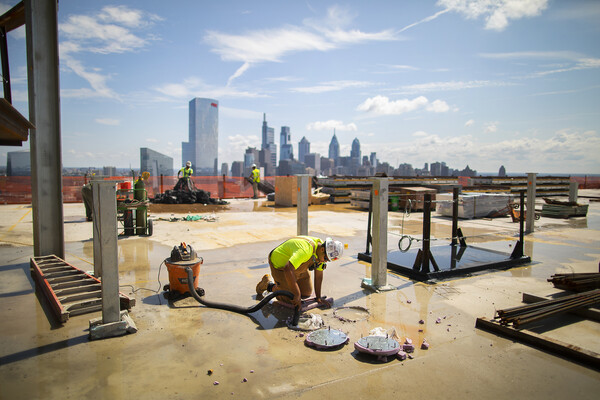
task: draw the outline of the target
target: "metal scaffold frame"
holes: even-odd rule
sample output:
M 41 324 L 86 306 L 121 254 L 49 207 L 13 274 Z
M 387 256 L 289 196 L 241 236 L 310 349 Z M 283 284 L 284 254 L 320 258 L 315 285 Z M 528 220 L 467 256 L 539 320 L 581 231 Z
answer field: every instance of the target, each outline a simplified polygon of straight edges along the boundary
M 519 237 L 511 254 L 467 245 L 465 238 L 458 226 L 458 188 L 453 188 L 453 197 L 452 237 L 450 246 L 431 246 L 431 226 L 431 208 L 432 201 L 431 194 L 424 194 L 423 225 L 423 234 L 422 239 L 408 239 L 422 241 L 422 247 L 416 250 L 394 251 L 388 252 L 387 263 L 387 268 L 411 279 L 421 281 L 445 279 L 453 277 L 469 275 L 479 271 L 508 269 L 513 267 L 531 262 L 531 258 L 523 253 L 524 227 L 525 213 L 520 212 Z M 372 214 L 372 207 L 370 204 L 369 211 L 366 245 L 366 251 L 358 254 L 358 259 L 371 263 L 373 258 L 370 249 L 372 242 L 371 228 Z M 520 208 L 524 210 L 524 191 L 520 191 Z M 399 245 L 403 242 L 401 238 Z

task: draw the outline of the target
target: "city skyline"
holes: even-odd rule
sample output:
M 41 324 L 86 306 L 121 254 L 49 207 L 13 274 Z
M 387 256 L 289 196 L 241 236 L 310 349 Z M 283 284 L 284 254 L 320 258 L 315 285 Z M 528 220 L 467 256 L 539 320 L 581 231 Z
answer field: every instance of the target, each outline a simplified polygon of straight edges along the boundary
M 360 140 L 362 154 L 377 153 L 378 158 L 396 167 L 404 163 L 420 166 L 434 157 L 458 168 L 494 172 L 503 164 L 508 173 L 523 172 L 586 174 L 600 173 L 600 110 L 600 48 L 596 45 L 600 38 L 600 2 L 580 0 L 561 2 L 545 0 L 499 1 L 479 0 L 386 1 L 260 2 L 198 2 L 182 0 L 175 9 L 158 0 L 132 0 L 112 3 L 62 0 L 58 10 L 60 59 L 62 162 L 65 167 L 113 165 L 121 169 L 135 163 L 140 146 L 155 148 L 177 161 L 183 159 L 181 144 L 188 138 L 188 100 L 195 97 L 219 100 L 218 163 L 234 163 L 247 147 L 262 148 L 261 121 L 265 112 L 277 138 L 281 126 L 290 127 L 294 145 L 304 136 L 311 144 L 311 152 L 327 155 L 330 136 L 335 129 L 342 154 L 349 154 L 353 138 Z M 24 28 L 8 33 L 8 48 L 13 104 L 25 117 L 28 113 Z M 0 0 L 0 14 L 17 4 L 19 0 Z M 1 146 L 0 164 L 6 164 L 6 153 L 18 149 Z

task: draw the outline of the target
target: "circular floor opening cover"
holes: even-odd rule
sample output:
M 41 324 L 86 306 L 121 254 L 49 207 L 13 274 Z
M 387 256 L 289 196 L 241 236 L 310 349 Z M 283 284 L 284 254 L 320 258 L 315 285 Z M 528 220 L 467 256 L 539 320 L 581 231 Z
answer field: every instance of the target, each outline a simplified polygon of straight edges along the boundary
M 306 336 L 305 340 L 305 344 L 309 346 L 313 347 L 317 349 L 333 349 L 343 345 L 347 343 L 349 339 L 347 335 L 343 332 L 339 330 L 335 329 L 328 328 L 324 328 L 312 332 Z
M 354 345 L 356 350 L 360 352 L 384 357 L 398 353 L 400 349 L 399 343 L 395 340 L 391 338 L 382 336 L 372 336 L 361 337 Z

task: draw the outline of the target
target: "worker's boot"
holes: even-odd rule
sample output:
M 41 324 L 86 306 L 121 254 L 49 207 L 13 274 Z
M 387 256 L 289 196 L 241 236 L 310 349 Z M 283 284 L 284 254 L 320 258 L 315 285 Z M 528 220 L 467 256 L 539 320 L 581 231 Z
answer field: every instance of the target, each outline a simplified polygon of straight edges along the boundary
M 268 289 L 270 283 L 272 283 L 271 279 L 269 274 L 265 274 L 262 278 L 260 282 L 257 284 L 256 289 L 257 297 L 256 295 L 257 300 L 262 300 L 264 297 L 263 293 Z

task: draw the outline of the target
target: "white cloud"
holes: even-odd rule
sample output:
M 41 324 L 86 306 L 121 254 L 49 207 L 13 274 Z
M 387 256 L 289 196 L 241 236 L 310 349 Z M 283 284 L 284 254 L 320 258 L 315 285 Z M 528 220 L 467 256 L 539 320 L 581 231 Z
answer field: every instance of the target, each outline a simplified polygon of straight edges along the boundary
M 221 106 L 219 111 L 221 116 L 229 118 L 240 119 L 247 119 L 256 121 L 257 120 L 261 120 L 263 116 L 263 113 L 255 111 L 225 107 Z
M 510 20 L 515 20 L 527 17 L 534 17 L 539 15 L 548 7 L 548 0 L 438 0 L 437 4 L 443 7 L 448 11 L 453 11 L 461 14 L 468 19 L 476 19 L 480 17 L 484 18 L 486 22 L 486 29 L 501 31 L 507 27 Z
M 62 63 L 73 71 L 77 75 L 87 81 L 91 88 L 71 89 L 72 90 L 66 89 L 61 90 L 61 95 L 68 97 L 76 97 L 80 98 L 95 97 L 101 97 L 119 99 L 120 97 L 115 91 L 108 87 L 107 82 L 109 80 L 109 76 L 91 71 L 85 67 L 83 65 L 80 61 L 65 53 L 61 58 Z
M 306 129 L 310 131 L 333 131 L 333 129 L 340 131 L 357 131 L 357 126 L 353 123 L 345 124 L 341 121 L 333 120 L 326 121 L 318 121 L 307 124 Z
M 360 81 L 332 81 L 321 83 L 320 85 L 308 87 L 302 87 L 292 88 L 291 90 L 295 92 L 316 94 L 317 93 L 321 93 L 342 90 L 346 88 L 359 87 L 366 87 L 372 85 L 370 82 Z
M 600 68 L 600 58 L 589 57 L 573 51 L 525 51 L 523 52 L 489 53 L 481 53 L 480 56 L 485 58 L 507 60 L 520 60 L 524 59 L 529 60 L 547 60 L 560 61 L 561 63 L 557 65 L 555 64 L 550 65 L 554 69 L 547 69 L 531 74 L 532 77 L 539 77 L 551 74 L 580 70 Z M 548 67 L 544 65 L 539 65 L 540 68 Z
M 496 121 L 492 122 L 488 122 L 484 124 L 484 133 L 493 133 L 497 132 L 498 128 L 498 122 Z
M 205 43 L 212 47 L 212 52 L 219 54 L 224 61 L 236 61 L 244 63 L 229 79 L 229 83 L 243 74 L 252 64 L 264 62 L 281 62 L 285 55 L 305 51 L 328 51 L 347 45 L 375 41 L 388 41 L 397 39 L 393 31 L 387 30 L 371 33 L 345 28 L 353 19 L 347 11 L 337 6 L 333 6 L 328 11 L 327 17 L 323 19 L 306 19 L 303 26 L 287 25 L 283 27 L 251 31 L 243 34 L 231 34 L 219 32 L 212 30 L 207 32 L 204 38 Z
M 116 126 L 120 125 L 120 120 L 116 119 L 106 118 L 99 118 L 95 119 L 95 123 L 96 122 L 103 125 Z
M 159 143 L 159 140 L 154 138 L 146 138 L 146 141 L 150 143 Z
M 468 127 L 473 125 L 475 121 L 472 119 L 469 120 L 465 122 L 465 127 Z
M 450 11 L 450 7 L 446 9 L 438 12 L 421 20 L 411 24 L 404 27 L 398 31 L 400 33 L 405 31 L 411 28 L 426 22 L 429 22 Z
M 77 54 L 83 52 L 90 52 L 100 54 L 124 53 L 138 50 L 146 46 L 150 41 L 156 39 L 155 35 L 151 34 L 144 37 L 134 33 L 132 29 L 147 28 L 160 18 L 154 15 L 139 10 L 131 9 L 125 6 L 106 6 L 99 12 L 93 15 L 70 15 L 65 22 L 59 24 L 60 36 L 66 38 L 60 44 L 60 52 L 61 64 L 89 83 L 90 88 L 70 89 L 64 90 L 60 93 L 67 97 L 100 97 L 111 98 L 119 100 L 120 96 L 106 85 L 110 77 L 102 74 L 100 70 L 86 66 L 78 59 Z
M 479 172 L 497 171 L 500 165 L 505 165 L 510 171 L 525 172 L 533 170 L 548 173 L 572 173 L 589 170 L 600 170 L 600 164 L 597 157 L 597 150 L 600 146 L 600 137 L 596 131 L 579 131 L 566 129 L 555 132 L 544 137 L 534 138 L 519 134 L 519 138 L 489 143 L 485 138 L 479 139 L 470 135 L 449 137 L 444 138 L 437 135 L 419 131 L 413 134 L 414 140 L 376 145 L 378 158 L 382 160 L 398 160 L 420 166 L 425 161 L 446 161 L 451 168 L 462 169 L 467 165 Z M 429 160 L 422 160 L 425 154 L 432 155 Z M 573 166 L 567 172 L 564 168 L 565 164 Z
M 240 160 L 248 147 L 255 147 L 259 148 L 261 140 L 257 135 L 246 135 L 238 134 L 236 135 L 229 135 L 224 143 L 219 145 L 218 154 L 220 160 Z
M 436 100 L 430 103 L 426 97 L 420 96 L 413 99 L 403 99 L 392 101 L 387 97 L 379 95 L 366 100 L 357 107 L 357 111 L 362 111 L 376 115 L 398 115 L 418 110 L 419 109 L 424 108 L 428 111 L 437 112 L 447 112 L 449 108 L 448 104 L 441 100 Z
M 239 90 L 229 86 L 221 87 L 207 84 L 201 79 L 194 77 L 184 79 L 181 83 L 167 83 L 154 87 L 154 90 L 169 97 L 166 99 L 187 100 L 194 97 L 203 97 L 223 99 L 224 98 L 256 98 L 267 97 L 266 95 L 254 92 Z
M 441 100 L 435 100 L 426 107 L 427 111 L 437 112 L 435 113 L 445 112 L 449 111 L 450 108 L 446 102 Z
M 402 87 L 399 91 L 393 91 L 394 93 L 401 94 L 411 94 L 436 91 L 449 91 L 488 87 L 497 87 L 510 85 L 509 83 L 498 81 L 476 80 L 474 81 L 458 81 L 436 82 L 432 82 L 420 84 L 407 85 Z

